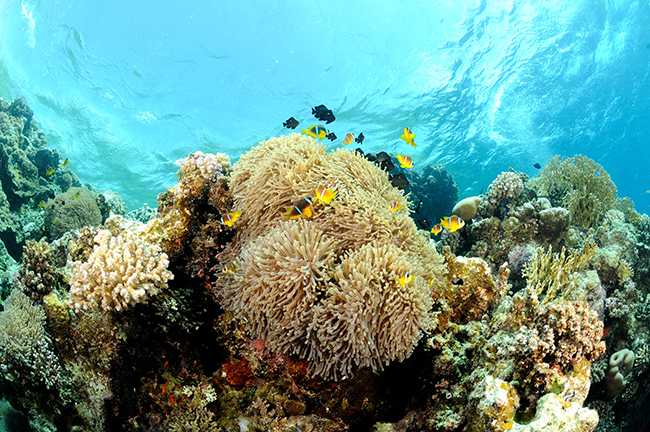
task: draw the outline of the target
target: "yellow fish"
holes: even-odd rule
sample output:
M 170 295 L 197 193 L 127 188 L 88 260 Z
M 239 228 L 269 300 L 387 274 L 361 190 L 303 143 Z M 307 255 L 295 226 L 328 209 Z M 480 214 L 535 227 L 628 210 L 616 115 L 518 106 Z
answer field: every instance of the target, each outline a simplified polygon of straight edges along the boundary
M 336 192 L 334 192 L 328 189 L 321 185 L 317 188 L 316 189 L 316 201 L 320 201 L 323 203 L 328 204 L 332 202 L 335 198 L 336 196 Z
M 396 156 L 402 168 L 412 168 L 414 165 L 412 161 L 411 157 L 404 155 L 398 155 L 400 154 L 396 155 Z
M 225 217 L 221 216 L 221 224 L 226 225 L 224 226 L 232 227 L 236 220 L 241 216 L 241 213 L 238 209 L 236 212 L 232 212 L 227 214 Z
M 69 164 L 69 158 L 66 158 L 62 164 L 61 167 L 67 167 Z
M 74 193 L 74 197 L 78 199 L 80 198 L 80 191 L 78 191 Z
M 416 143 L 413 140 L 415 137 L 414 133 L 413 135 L 409 127 L 405 127 L 403 130 L 404 134 L 399 137 L 402 139 L 408 144 L 413 145 L 411 146 L 416 147 Z
M 49 165 L 47 165 L 46 172 L 46 176 L 50 176 L 51 175 L 55 172 L 55 169 Z
M 323 139 L 327 136 L 327 132 L 324 126 L 320 125 L 316 125 L 312 126 L 308 129 L 302 129 L 302 133 L 310 136 L 313 138 L 317 138 L 319 141 Z
M 297 219 L 301 217 L 311 218 L 313 213 L 312 212 L 312 202 L 310 198 L 305 198 L 296 202 L 293 207 L 287 207 L 286 211 L 281 214 L 286 218 L 293 219 Z
M 443 229 L 441 225 L 442 224 L 437 224 L 431 229 L 431 233 L 432 233 L 437 236 L 442 230 Z
M 404 287 L 412 280 L 412 276 L 407 270 L 399 279 L 398 281 L 401 286 Z
M 389 209 L 392 212 L 394 212 L 403 208 L 403 206 L 398 202 L 394 202 L 390 204 Z
M 443 218 L 440 223 L 441 226 L 447 229 L 451 232 L 455 232 L 457 230 L 462 228 L 465 224 L 465 222 L 459 217 L 455 215 L 454 216 L 448 217 Z
M 45 207 L 46 203 L 45 199 L 44 201 L 43 199 L 38 205 L 38 207 L 43 208 Z
M 342 144 L 345 145 L 347 145 L 353 142 L 354 142 L 355 135 L 352 133 L 347 133 L 344 140 Z
M 228 274 L 234 274 L 238 269 L 239 268 L 237 264 L 233 262 L 234 263 L 231 263 L 224 265 L 223 269 L 223 273 Z

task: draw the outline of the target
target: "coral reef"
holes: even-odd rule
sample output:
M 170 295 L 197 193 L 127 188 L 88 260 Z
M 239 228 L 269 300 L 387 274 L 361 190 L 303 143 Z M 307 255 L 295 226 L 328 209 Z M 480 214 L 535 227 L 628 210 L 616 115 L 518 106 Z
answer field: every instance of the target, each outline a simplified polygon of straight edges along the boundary
M 626 223 L 624 214 L 617 210 L 610 210 L 605 213 L 602 225 L 597 228 L 595 236 L 599 246 L 599 250 L 593 265 L 603 281 L 609 287 L 622 286 L 633 277 L 633 269 L 636 265 L 638 258 L 636 232 L 631 223 Z
M 81 186 L 78 179 L 67 166 L 61 166 L 61 157 L 56 150 L 48 148 L 44 133 L 40 130 L 33 118 L 33 114 L 23 98 L 17 98 L 14 102 L 0 99 L 0 237 L 10 255 L 19 262 L 25 240 L 39 240 L 45 233 L 41 230 L 43 223 L 38 204 L 66 191 L 73 186 Z M 48 166 L 54 171 L 49 173 Z
M 223 245 L 229 241 L 233 234 L 220 221 L 231 210 L 232 196 L 228 186 L 231 165 L 229 157 L 223 153 L 211 154 L 196 152 L 176 162 L 179 167 L 178 176 L 179 183 L 158 197 L 159 204 L 158 209 L 161 216 L 158 234 L 161 245 L 172 261 L 179 260 L 178 266 L 183 268 L 192 277 L 199 278 L 203 286 L 210 287 L 213 281 L 212 271 L 220 264 Z
M 104 221 L 113 215 L 127 216 L 127 207 L 125 201 L 116 191 L 108 190 L 103 190 L 96 194 L 97 205 L 101 213 L 102 221 Z
M 596 254 L 597 247 L 591 239 L 588 239 L 580 250 L 570 250 L 567 255 L 564 246 L 559 254 L 553 253 L 551 246 L 545 251 L 539 247 L 526 265 L 523 273 L 527 280 L 527 285 L 536 296 L 543 296 L 543 302 L 549 302 L 556 298 L 557 294 L 561 292 L 565 298 L 571 294 L 578 282 L 578 273 Z
M 437 223 L 441 218 L 451 215 L 454 204 L 458 201 L 459 193 L 458 187 L 450 172 L 442 165 L 425 165 L 421 174 L 413 170 L 404 170 L 409 180 L 409 185 L 405 190 L 406 194 L 410 194 L 410 198 L 415 205 L 413 218 L 418 226 L 424 229 L 430 228 Z
M 114 237 L 109 230 L 100 230 L 94 238 L 95 246 L 87 261 L 77 264 L 70 280 L 70 306 L 77 311 L 100 307 L 105 310 L 123 310 L 148 299 L 167 287 L 167 281 L 173 278 L 173 274 L 167 270 L 168 259 L 159 246 L 140 239 L 135 232 L 125 231 Z
M 25 383 L 27 377 L 36 377 L 32 390 L 37 389 L 41 384 L 48 388 L 55 385 L 59 379 L 60 364 L 57 357 L 52 350 L 51 340 L 46 330 L 46 315 L 42 307 L 33 303 L 21 290 L 14 290 L 4 303 L 5 309 L 0 315 L 0 367 L 3 383 L 13 388 L 14 392 L 22 393 L 19 389 L 21 383 Z
M 468 198 L 465 228 L 433 238 L 415 227 L 432 214 L 449 215 L 458 196 L 452 177 L 441 167 L 426 167 L 421 176 L 407 170 L 411 204 L 402 181 L 380 169 L 391 166 L 390 155 L 377 155 L 378 168 L 360 154 L 342 149 L 331 152 L 314 140 L 295 134 L 268 140 L 253 148 L 231 167 L 227 155 L 196 152 L 178 161 L 178 184 L 159 195 L 158 211 L 146 208 L 127 214 L 119 195 L 80 185 L 55 151 L 46 148 L 25 101 L 0 102 L 0 161 L 3 165 L 0 220 L 5 245 L 3 307 L 0 316 L 0 392 L 34 429 L 78 431 L 248 430 L 507 431 L 607 431 L 623 425 L 637 431 L 645 423 L 643 401 L 650 399 L 650 297 L 648 290 L 650 222 L 635 211 L 630 200 L 620 199 L 603 169 L 587 158 L 555 159 L 533 180 L 512 170 L 499 174 L 484 196 Z M 51 212 L 81 201 L 82 195 L 95 203 L 99 219 L 54 229 L 60 215 Z M 332 203 L 313 201 L 311 218 L 283 219 L 280 211 L 313 194 L 320 185 L 338 192 Z M 22 264 L 12 279 L 12 255 Z M 242 215 L 232 224 L 224 224 L 233 213 Z M 394 202 L 404 209 L 389 211 Z
M 486 198 L 491 204 L 496 205 L 501 202 L 505 201 L 510 202 L 517 200 L 524 190 L 524 182 L 519 174 L 513 171 L 509 171 L 507 172 L 503 172 L 497 176 L 495 180 L 490 184 L 487 191 Z

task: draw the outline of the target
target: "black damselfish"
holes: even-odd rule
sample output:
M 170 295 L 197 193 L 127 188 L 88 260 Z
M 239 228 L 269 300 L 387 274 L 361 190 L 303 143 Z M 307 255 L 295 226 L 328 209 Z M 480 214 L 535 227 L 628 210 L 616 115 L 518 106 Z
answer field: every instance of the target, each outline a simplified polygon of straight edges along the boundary
M 324 121 L 328 124 L 334 121 L 335 117 L 332 111 L 322 104 L 312 108 L 312 113 L 319 121 Z
M 289 119 L 284 122 L 283 121 L 283 126 L 284 126 L 290 129 L 295 129 L 299 124 L 299 123 L 294 117 L 290 117 Z

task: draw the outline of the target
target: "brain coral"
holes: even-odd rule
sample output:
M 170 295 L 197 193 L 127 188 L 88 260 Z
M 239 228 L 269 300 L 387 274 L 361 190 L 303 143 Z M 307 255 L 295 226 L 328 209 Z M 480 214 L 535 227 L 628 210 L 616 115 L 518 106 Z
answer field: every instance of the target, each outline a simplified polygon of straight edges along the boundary
M 385 173 L 356 153 L 341 149 L 330 153 L 316 141 L 297 134 L 267 140 L 244 155 L 233 167 L 230 187 L 235 198 L 234 208 L 243 212 L 235 227 L 237 232 L 227 254 L 241 269 L 223 279 L 219 298 L 225 308 L 247 318 L 254 336 L 266 339 L 267 346 L 276 353 L 296 354 L 309 361 L 311 373 L 334 380 L 347 376 L 357 367 L 367 366 L 376 372 L 392 361 L 406 358 L 430 324 L 429 313 L 432 295 L 444 270 L 443 259 L 429 243 L 428 235 L 419 232 L 405 210 L 389 212 L 390 203 L 399 202 L 406 208 L 408 204 L 402 192 L 391 186 Z M 299 199 L 313 195 L 319 184 L 337 190 L 337 198 L 329 205 L 315 204 L 313 218 L 286 221 L 278 212 Z M 414 277 L 403 287 L 398 281 L 407 271 Z
M 56 196 L 46 204 L 45 209 L 44 225 L 47 232 L 51 239 L 56 239 L 62 236 L 66 232 L 70 230 L 81 228 L 85 226 L 97 226 L 102 223 L 102 216 L 100 210 L 92 193 L 86 189 L 74 187 L 65 192 Z
M 77 265 L 70 280 L 70 292 L 69 303 L 76 311 L 89 309 L 100 306 L 105 310 L 124 310 L 159 293 L 161 288 L 166 288 L 168 280 L 173 279 L 173 274 L 167 270 L 168 259 L 159 246 L 140 239 L 134 231 L 124 231 L 115 237 L 109 230 L 100 230 L 94 238 L 95 245 L 87 261 Z

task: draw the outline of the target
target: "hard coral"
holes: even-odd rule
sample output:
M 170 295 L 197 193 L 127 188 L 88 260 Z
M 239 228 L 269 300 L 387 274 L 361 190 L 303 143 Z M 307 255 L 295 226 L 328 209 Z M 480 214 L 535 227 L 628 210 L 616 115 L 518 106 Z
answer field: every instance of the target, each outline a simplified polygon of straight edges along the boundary
M 501 266 L 499 277 L 497 281 L 493 280 L 491 271 L 486 262 L 479 258 L 473 258 L 457 257 L 452 254 L 449 248 L 445 248 L 444 255 L 447 268 L 446 286 L 439 295 L 444 295 L 450 310 L 449 320 L 455 323 L 464 324 L 468 322 L 480 319 L 492 301 L 501 299 L 508 290 L 507 280 L 509 273 L 507 266 Z
M 603 332 L 603 323 L 599 320 L 596 312 L 589 309 L 585 302 L 565 302 L 556 301 L 545 304 L 540 302 L 535 294 L 527 289 L 522 293 L 515 295 L 511 302 L 506 302 L 501 305 L 493 320 L 492 326 L 505 332 L 496 334 L 487 344 L 497 352 L 508 353 L 516 358 L 516 370 L 515 379 L 541 387 L 548 386 L 550 377 L 561 370 L 554 371 L 554 367 L 567 369 L 570 365 L 578 363 L 584 359 L 593 360 L 605 352 L 605 344 L 601 340 Z
M 90 191 L 84 188 L 70 188 L 67 192 L 58 195 L 47 203 L 45 207 L 44 227 L 51 239 L 56 239 L 62 236 L 65 232 L 87 226 L 97 226 L 102 223 L 103 219 L 94 196 Z
M 481 196 L 475 196 L 466 198 L 456 203 L 452 210 L 452 214 L 457 215 L 466 222 L 472 219 L 477 215 L 478 207 L 481 201 Z
M 509 202 L 516 201 L 524 190 L 524 183 L 521 177 L 518 173 L 511 171 L 503 172 L 497 176 L 497 178 L 492 182 L 488 188 L 486 199 L 490 201 L 494 204 L 507 200 Z
M 267 347 L 278 354 L 297 354 L 309 361 L 311 373 L 335 379 L 350 375 L 357 367 L 369 366 L 377 372 L 392 360 L 401 360 L 409 355 L 424 330 L 428 328 L 427 313 L 431 303 L 431 284 L 437 289 L 444 268 L 441 258 L 430 245 L 426 236 L 420 236 L 411 218 L 401 212 L 391 213 L 387 207 L 396 201 L 407 207 L 405 196 L 390 184 L 385 173 L 359 155 L 342 149 L 330 154 L 315 140 L 296 134 L 272 139 L 246 153 L 233 168 L 231 183 L 236 208 L 242 212 L 235 237 L 227 254 L 242 268 L 233 275 L 222 278 L 223 289 L 218 293 L 224 307 L 247 319 L 255 337 L 266 338 Z M 290 221 L 282 218 L 279 211 L 299 199 L 312 195 L 320 184 L 337 191 L 337 199 L 328 205 L 315 204 L 313 218 Z M 412 274 L 412 280 L 403 287 L 397 281 L 407 273 Z
M 34 301 L 40 302 L 43 297 L 49 293 L 63 281 L 63 277 L 57 270 L 53 264 L 54 254 L 49 244 L 44 241 L 37 242 L 33 240 L 29 240 L 24 248 L 22 264 L 19 271 L 15 275 L 15 285 L 18 287 Z
M 435 224 L 442 218 L 449 215 L 459 196 L 458 186 L 450 172 L 443 165 L 437 164 L 424 166 L 421 176 L 417 171 L 406 169 L 397 169 L 405 171 L 410 183 L 405 192 L 409 194 L 410 198 L 415 203 L 415 213 L 413 217 L 418 225 L 425 229 L 429 228 Z
M 60 365 L 58 358 L 52 351 L 51 339 L 46 330 L 46 315 L 42 307 L 34 303 L 20 290 L 14 290 L 4 303 L 5 309 L 0 315 L 0 370 L 2 370 L 2 380 L 8 381 L 10 386 L 38 386 L 38 381 L 42 382 L 47 388 L 51 388 L 59 379 Z M 33 377 L 38 377 L 35 383 Z
M 173 260 L 177 258 L 187 260 L 186 269 L 189 275 L 202 278 L 218 263 L 218 248 L 229 240 L 230 236 L 220 223 L 221 218 L 231 210 L 232 198 L 228 185 L 230 166 L 230 159 L 224 153 L 210 154 L 195 152 L 184 158 L 177 161 L 176 165 L 180 167 L 178 174 L 179 183 L 158 197 L 162 229 L 160 239 L 163 249 Z
M 578 281 L 578 271 L 583 269 L 596 254 L 598 247 L 589 237 L 580 250 L 569 250 L 568 255 L 564 246 L 559 254 L 553 252 L 550 246 L 546 251 L 539 247 L 526 265 L 524 272 L 529 288 L 538 296 L 544 295 L 543 302 L 548 302 L 552 300 L 560 293 L 564 298 L 574 289 Z
M 572 222 L 587 228 L 597 226 L 604 216 L 606 211 L 617 206 L 617 189 L 607 172 L 598 163 L 582 155 L 577 155 L 571 158 L 560 159 L 560 155 L 552 158 L 535 179 L 529 181 L 528 186 L 535 190 L 538 196 L 548 197 L 553 205 L 564 207 L 570 211 Z
M 103 309 L 120 311 L 141 302 L 146 301 L 148 297 L 155 295 L 167 286 L 167 281 L 174 277 L 167 269 L 168 262 L 166 254 L 161 251 L 159 246 L 140 239 L 135 232 L 125 231 L 114 237 L 109 230 L 100 230 L 94 239 L 95 246 L 87 261 L 77 265 L 70 281 L 71 288 L 69 302 L 71 307 L 78 311 L 82 309 L 86 310 L 99 306 Z

